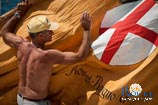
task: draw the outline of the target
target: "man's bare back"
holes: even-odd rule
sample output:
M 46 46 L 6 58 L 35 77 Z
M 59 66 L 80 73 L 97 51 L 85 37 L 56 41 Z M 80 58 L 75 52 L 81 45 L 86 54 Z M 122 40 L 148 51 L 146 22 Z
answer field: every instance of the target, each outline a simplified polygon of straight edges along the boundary
M 42 57 L 44 57 L 43 54 L 44 56 L 43 50 L 40 50 L 42 49 L 36 47 L 36 46 L 29 42 L 24 42 L 18 47 L 17 57 L 19 61 L 19 74 L 20 78 L 19 83 L 19 93 L 23 95 L 24 97 L 32 99 L 43 99 L 47 97 L 50 78 L 51 74 L 51 70 L 52 66 L 49 64 L 42 61 Z

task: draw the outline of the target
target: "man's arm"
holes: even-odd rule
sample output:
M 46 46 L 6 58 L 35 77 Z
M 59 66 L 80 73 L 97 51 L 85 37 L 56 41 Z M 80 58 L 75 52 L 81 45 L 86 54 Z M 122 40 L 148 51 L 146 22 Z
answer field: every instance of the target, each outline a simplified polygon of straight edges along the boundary
M 5 43 L 12 47 L 17 48 L 18 46 L 23 40 L 21 37 L 17 36 L 13 33 L 18 20 L 19 20 L 16 16 L 12 16 L 10 20 L 2 27 L 0 34 L 1 34 L 3 39 Z
M 74 63 L 81 60 L 86 57 L 87 57 L 89 52 L 90 46 L 90 31 L 91 21 L 90 17 L 88 13 L 84 13 L 81 19 L 81 23 L 84 30 L 83 39 L 79 49 L 78 52 L 74 53 L 75 52 L 63 52 L 56 50 L 49 50 L 45 51 L 45 54 L 46 62 L 50 62 L 54 64 L 63 64 Z
M 2 37 L 5 43 L 12 47 L 17 48 L 18 48 L 19 45 L 24 41 L 23 38 L 15 35 L 14 32 L 16 25 L 20 18 L 21 17 L 22 17 L 27 10 L 29 6 L 28 4 L 28 0 L 26 0 L 22 2 L 17 5 L 17 10 L 15 14 L 16 15 L 13 15 L 9 21 L 2 27 L 0 34 Z

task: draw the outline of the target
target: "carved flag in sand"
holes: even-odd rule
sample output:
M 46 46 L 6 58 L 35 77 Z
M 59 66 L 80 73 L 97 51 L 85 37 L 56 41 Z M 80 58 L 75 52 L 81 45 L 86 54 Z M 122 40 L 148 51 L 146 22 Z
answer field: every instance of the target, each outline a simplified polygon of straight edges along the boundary
M 157 15 L 158 8 L 158 4 L 153 0 L 142 0 L 142 1 L 138 3 L 136 7 L 134 8 L 127 14 L 122 18 L 115 24 L 100 36 L 97 40 L 93 42 L 92 46 L 94 53 L 98 59 L 102 61 L 107 64 L 114 65 L 128 65 L 135 64 L 143 60 L 151 54 L 154 50 L 158 44 L 158 25 L 157 27 L 158 21 L 158 13 Z

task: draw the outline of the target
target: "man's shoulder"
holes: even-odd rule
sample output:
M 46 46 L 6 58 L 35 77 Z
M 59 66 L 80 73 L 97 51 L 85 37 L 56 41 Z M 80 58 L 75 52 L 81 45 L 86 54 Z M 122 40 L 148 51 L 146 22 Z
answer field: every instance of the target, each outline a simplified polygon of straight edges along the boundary
M 52 49 L 48 49 L 50 50 L 42 50 L 41 53 L 41 57 L 44 61 L 48 62 L 47 61 L 49 62 L 51 59 L 51 61 L 55 61 L 57 57 L 58 50 Z M 53 59 L 52 60 L 52 58 L 53 58 Z
M 19 48 L 24 47 L 22 48 L 26 47 L 24 48 L 28 47 L 29 43 L 30 44 L 32 43 L 24 39 L 21 43 L 19 47 Z
M 29 50 L 33 48 L 34 48 L 34 46 L 29 40 L 25 39 L 23 39 L 22 43 L 19 45 L 18 50 L 26 50 L 24 51 Z
M 54 57 L 61 53 L 62 52 L 56 49 L 50 49 L 48 50 L 43 50 L 43 51 L 46 57 L 47 56 L 54 56 Z
M 29 40 L 20 36 L 19 37 L 21 40 L 21 44 L 25 44 L 30 43 Z

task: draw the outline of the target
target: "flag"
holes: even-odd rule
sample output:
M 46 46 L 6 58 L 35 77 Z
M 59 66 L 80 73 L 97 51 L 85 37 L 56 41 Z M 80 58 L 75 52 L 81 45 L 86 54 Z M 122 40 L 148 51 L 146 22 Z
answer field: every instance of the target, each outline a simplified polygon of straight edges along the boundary
M 151 54 L 157 46 L 158 44 L 158 12 L 157 14 L 158 8 L 158 4 L 153 0 L 141 0 L 143 1 L 138 1 L 132 4 L 125 5 L 121 7 L 117 7 L 122 9 L 118 10 L 120 9 L 113 10 L 117 12 L 110 12 L 112 13 L 107 15 L 116 15 L 115 17 L 111 18 L 113 20 L 107 20 L 104 17 L 101 27 L 102 32 L 100 31 L 102 34 L 93 42 L 91 46 L 93 49 L 94 55 L 100 60 L 107 64 L 114 65 L 130 65 L 138 63 L 143 60 Z M 125 10 L 125 12 L 120 11 L 127 8 L 128 8 L 129 5 L 131 9 L 136 3 L 137 5 L 129 12 L 128 13 L 129 9 Z M 104 30 L 111 26 L 107 31 Z M 122 18 L 120 19 L 122 15 L 126 15 Z

